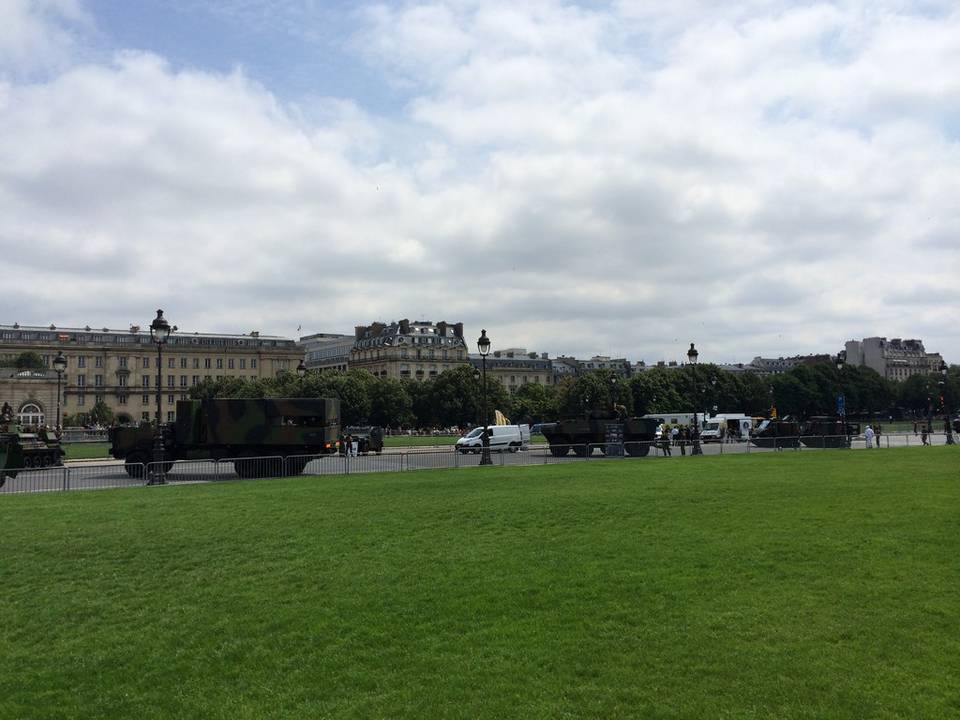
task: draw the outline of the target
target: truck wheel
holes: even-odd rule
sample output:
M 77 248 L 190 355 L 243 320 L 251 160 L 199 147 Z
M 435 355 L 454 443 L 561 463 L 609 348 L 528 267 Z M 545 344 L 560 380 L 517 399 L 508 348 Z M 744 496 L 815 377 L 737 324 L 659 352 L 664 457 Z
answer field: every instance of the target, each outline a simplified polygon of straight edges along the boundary
M 648 443 L 636 442 L 627 442 L 624 447 L 627 454 L 634 457 L 644 457 L 649 454 L 650 446 Z
M 124 464 L 124 468 L 127 474 L 132 478 L 141 479 L 144 475 L 147 458 L 143 453 L 135 452 L 127 455 Z
M 509 447 L 509 452 L 513 453 L 517 453 L 520 449 L 520 447 L 519 443 L 511 443 Z

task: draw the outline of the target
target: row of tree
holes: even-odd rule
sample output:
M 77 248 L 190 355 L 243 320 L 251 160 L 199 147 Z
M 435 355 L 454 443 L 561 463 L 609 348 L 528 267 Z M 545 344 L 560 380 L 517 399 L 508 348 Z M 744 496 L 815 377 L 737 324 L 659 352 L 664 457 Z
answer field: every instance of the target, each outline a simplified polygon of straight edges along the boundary
M 487 383 L 487 410 L 491 417 L 495 408 L 515 422 L 537 423 L 620 405 L 631 415 L 676 412 L 742 412 L 753 415 L 768 415 L 774 407 L 781 416 L 792 415 L 800 418 L 837 413 L 837 395 L 844 394 L 846 412 L 849 417 L 903 414 L 922 417 L 930 410 L 940 414 L 945 406 L 957 409 L 960 398 L 960 366 L 951 367 L 943 388 L 940 375 L 914 376 L 901 384 L 886 380 L 870 368 L 846 366 L 841 370 L 830 364 L 800 366 L 782 374 L 766 377 L 748 373 L 732 374 L 708 364 L 668 368 L 654 368 L 624 380 L 605 370 L 562 381 L 555 386 L 527 383 L 511 394 L 497 381 Z M 481 422 L 484 404 L 483 386 L 472 367 L 462 366 L 426 381 L 405 381 L 376 377 L 363 370 L 329 373 L 309 373 L 303 379 L 289 372 L 267 379 L 206 381 L 191 389 L 192 398 L 289 397 L 340 397 L 343 425 L 368 423 L 395 428 L 465 427 Z

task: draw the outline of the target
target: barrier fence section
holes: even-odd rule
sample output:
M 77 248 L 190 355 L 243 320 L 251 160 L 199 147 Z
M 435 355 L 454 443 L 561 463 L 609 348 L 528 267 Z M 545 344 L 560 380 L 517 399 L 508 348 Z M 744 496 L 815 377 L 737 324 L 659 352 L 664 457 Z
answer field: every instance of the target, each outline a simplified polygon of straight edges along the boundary
M 452 469 L 482 466 L 483 453 L 461 453 L 450 447 L 442 448 L 412 448 L 406 451 L 352 455 L 345 454 L 248 457 L 218 460 L 186 460 L 144 464 L 111 462 L 5 470 L 6 478 L 0 478 L 0 494 L 102 489 L 190 483 L 207 483 L 222 480 L 283 478 L 300 475 L 317 476 L 339 476 L 360 473 L 402 472 L 411 470 Z M 499 467 L 513 467 L 590 462 L 597 460 L 658 460 L 692 456 L 779 452 L 800 452 L 844 449 L 855 450 L 949 444 L 945 433 L 914 436 L 908 433 L 876 435 L 868 446 L 865 436 L 797 436 L 703 443 L 691 440 L 553 445 L 534 445 L 524 449 L 490 452 L 490 464 Z

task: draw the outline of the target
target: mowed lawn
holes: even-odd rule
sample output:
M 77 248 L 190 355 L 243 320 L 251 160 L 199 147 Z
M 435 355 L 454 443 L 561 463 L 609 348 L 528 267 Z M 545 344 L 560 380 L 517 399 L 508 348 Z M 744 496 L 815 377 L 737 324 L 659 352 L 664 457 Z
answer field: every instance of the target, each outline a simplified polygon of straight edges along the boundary
M 960 452 L 955 447 L 896 450 L 815 452 L 637 461 L 602 460 L 517 469 L 493 468 L 0 497 L 0 717 L 7 718 L 574 718 L 943 718 L 960 716 Z

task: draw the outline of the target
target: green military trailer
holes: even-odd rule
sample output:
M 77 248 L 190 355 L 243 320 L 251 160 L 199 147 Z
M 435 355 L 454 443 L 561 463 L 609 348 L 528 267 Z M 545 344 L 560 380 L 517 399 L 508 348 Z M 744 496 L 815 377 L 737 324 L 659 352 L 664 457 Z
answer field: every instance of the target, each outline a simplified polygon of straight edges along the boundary
M 161 426 L 164 451 L 164 471 L 168 471 L 173 461 L 199 459 L 232 460 L 239 477 L 254 477 L 278 473 L 280 469 L 252 458 L 282 458 L 284 472 L 295 475 L 301 473 L 312 455 L 337 453 L 340 430 L 340 400 L 335 398 L 296 399 L 219 399 L 178 401 L 176 409 L 176 422 Z M 110 429 L 111 452 L 114 458 L 124 460 L 127 471 L 132 477 L 142 472 L 141 466 L 153 461 L 155 427 L 145 423 L 137 427 L 120 427 Z
M 621 447 L 627 455 L 641 457 L 647 455 L 655 438 L 657 421 L 652 419 L 629 417 L 624 417 L 623 413 L 610 413 L 602 411 L 591 411 L 580 417 L 570 418 L 541 425 L 541 431 L 549 443 L 551 454 L 556 457 L 566 456 L 571 450 L 578 456 L 586 456 L 588 451 L 597 450 L 607 455 L 607 450 Z
M 19 425 L 9 404 L 4 403 L 0 411 L 0 487 L 2 487 L 8 477 L 12 479 L 16 477 L 19 470 L 63 465 L 64 453 L 58 438 L 49 433 L 45 427 L 36 432 L 25 432 Z

